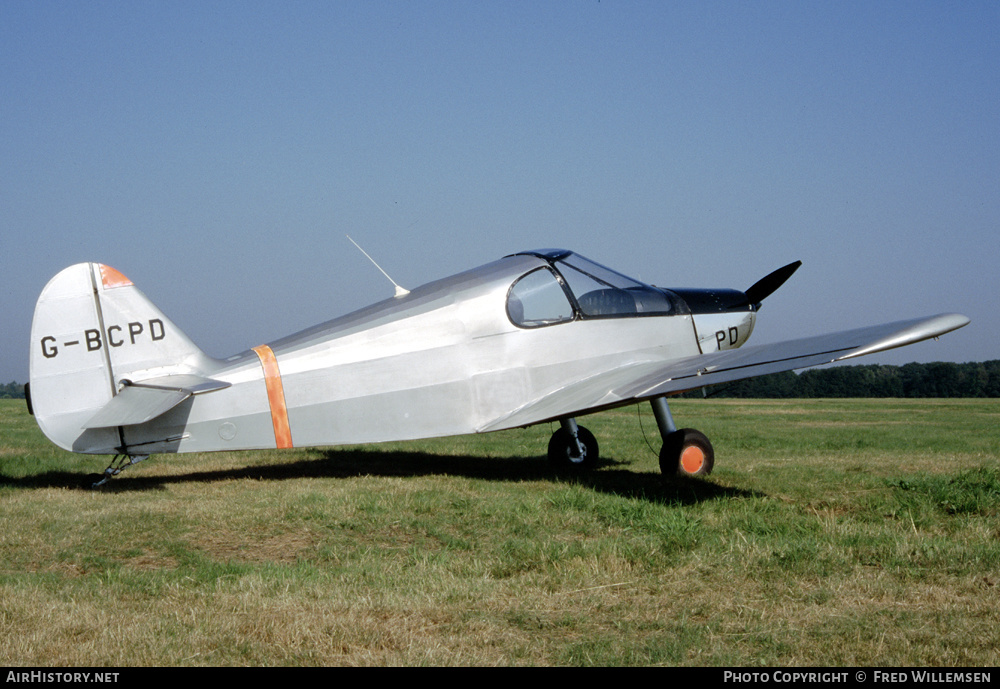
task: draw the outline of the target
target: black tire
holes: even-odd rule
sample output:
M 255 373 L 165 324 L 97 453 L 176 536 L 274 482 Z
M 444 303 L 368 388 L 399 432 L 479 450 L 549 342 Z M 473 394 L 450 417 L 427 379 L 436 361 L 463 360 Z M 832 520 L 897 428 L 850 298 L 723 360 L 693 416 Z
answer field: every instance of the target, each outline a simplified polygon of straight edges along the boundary
M 577 448 L 569 432 L 561 427 L 554 432 L 548 445 L 548 457 L 551 464 L 558 468 L 568 468 L 584 470 L 595 468 L 599 461 L 599 448 L 595 437 L 589 430 L 582 426 L 578 426 L 578 437 L 584 448 L 583 456 L 577 456 Z
M 680 429 L 668 435 L 665 439 L 660 452 L 660 465 L 662 473 L 666 476 L 704 476 L 710 474 L 714 466 L 714 450 L 708 438 L 702 433 L 694 429 Z

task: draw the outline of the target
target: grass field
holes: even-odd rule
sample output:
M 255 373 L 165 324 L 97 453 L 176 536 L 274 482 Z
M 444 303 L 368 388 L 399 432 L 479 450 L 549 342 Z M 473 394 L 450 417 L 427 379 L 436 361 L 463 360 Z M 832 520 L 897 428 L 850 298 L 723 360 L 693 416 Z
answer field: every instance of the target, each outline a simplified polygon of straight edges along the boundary
M 657 463 L 658 433 L 648 405 L 581 418 L 600 440 L 604 466 L 584 476 L 554 474 L 543 459 L 549 426 L 479 436 L 348 448 L 152 457 L 95 491 L 80 487 L 84 475 L 102 470 L 109 458 L 70 455 L 47 443 L 20 401 L 0 401 L 0 664 L 33 666 L 248 665 L 461 665 L 1000 666 L 1000 400 L 680 400 L 671 404 L 677 423 L 705 431 L 716 447 L 716 471 L 706 480 L 661 480 Z

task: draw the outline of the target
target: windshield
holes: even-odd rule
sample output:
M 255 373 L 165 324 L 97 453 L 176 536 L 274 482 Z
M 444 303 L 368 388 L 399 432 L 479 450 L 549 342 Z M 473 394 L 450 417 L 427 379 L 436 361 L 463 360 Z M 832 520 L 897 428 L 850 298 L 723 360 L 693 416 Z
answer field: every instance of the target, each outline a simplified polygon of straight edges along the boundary
M 662 291 L 628 277 L 576 254 L 570 254 L 557 261 L 556 266 L 564 277 L 579 306 L 582 315 L 587 316 L 660 315 L 676 312 L 675 303 Z

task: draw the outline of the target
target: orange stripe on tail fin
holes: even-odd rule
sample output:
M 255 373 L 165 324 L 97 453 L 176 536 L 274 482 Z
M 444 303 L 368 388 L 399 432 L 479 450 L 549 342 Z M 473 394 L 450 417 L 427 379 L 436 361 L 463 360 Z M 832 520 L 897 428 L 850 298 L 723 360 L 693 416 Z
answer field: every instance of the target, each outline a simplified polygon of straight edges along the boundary
M 108 289 L 133 285 L 133 282 L 116 269 L 100 263 L 100 272 L 104 289 Z

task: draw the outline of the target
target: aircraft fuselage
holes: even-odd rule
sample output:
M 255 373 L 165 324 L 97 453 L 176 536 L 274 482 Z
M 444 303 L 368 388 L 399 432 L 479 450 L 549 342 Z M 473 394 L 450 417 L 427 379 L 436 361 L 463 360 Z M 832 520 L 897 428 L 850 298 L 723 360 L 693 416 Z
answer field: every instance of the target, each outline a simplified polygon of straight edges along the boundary
M 173 365 L 129 370 L 115 364 L 116 347 L 93 355 L 110 357 L 116 385 L 149 377 L 191 375 L 229 385 L 206 394 L 195 394 L 162 415 L 143 423 L 107 428 L 79 429 L 95 409 L 81 409 L 53 440 L 70 450 L 88 453 L 160 453 L 336 445 L 464 434 L 504 428 L 502 416 L 566 386 L 618 367 L 687 357 L 742 345 L 753 328 L 754 308 L 698 304 L 697 313 L 677 294 L 643 285 L 624 289 L 603 282 L 606 276 L 568 268 L 552 257 L 572 255 L 555 251 L 513 255 L 482 267 L 419 287 L 402 297 L 392 298 L 285 338 L 222 360 L 191 356 Z M 183 336 L 169 320 L 153 312 L 128 314 L 129 322 L 156 321 L 160 339 Z M 597 278 L 596 287 L 585 295 L 572 291 L 573 282 Z M 107 342 L 128 341 L 128 330 L 107 332 Z M 534 318 L 540 312 L 551 311 L 551 318 Z M 42 336 L 38 346 L 51 346 L 51 341 Z M 567 303 L 562 305 L 557 289 L 562 288 Z

